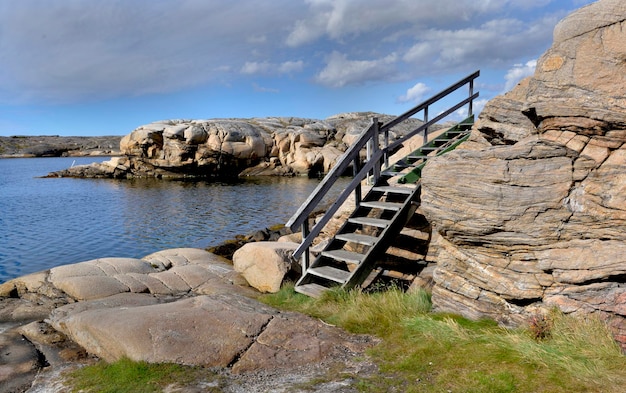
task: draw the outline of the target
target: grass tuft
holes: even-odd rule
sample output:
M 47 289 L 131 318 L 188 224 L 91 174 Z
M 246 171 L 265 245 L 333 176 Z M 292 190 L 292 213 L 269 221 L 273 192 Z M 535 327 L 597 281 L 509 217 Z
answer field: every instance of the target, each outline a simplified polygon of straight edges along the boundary
M 208 373 L 200 368 L 186 366 L 175 364 L 153 364 L 145 362 L 136 362 L 125 358 L 112 363 L 102 361 L 70 372 L 67 376 L 67 381 L 72 388 L 72 392 L 91 393 L 151 393 L 162 392 L 166 389 L 173 391 L 195 382 L 197 378 L 211 379 L 205 384 L 207 393 L 213 393 L 222 392 L 221 378 L 215 374 Z

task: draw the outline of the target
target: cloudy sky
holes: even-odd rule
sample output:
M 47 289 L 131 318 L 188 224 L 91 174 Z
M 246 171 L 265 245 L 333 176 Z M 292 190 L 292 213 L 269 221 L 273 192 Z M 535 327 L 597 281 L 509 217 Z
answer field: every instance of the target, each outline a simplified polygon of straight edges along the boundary
M 294 116 L 321 119 L 341 112 L 360 111 L 399 114 L 479 68 L 482 72 L 476 86 L 483 102 L 511 88 L 520 78 L 533 73 L 536 60 L 551 44 L 553 28 L 568 13 L 594 1 L 590 0 L 0 0 L 0 135 L 124 135 L 143 124 L 170 118 L 198 119 L 236 117 Z

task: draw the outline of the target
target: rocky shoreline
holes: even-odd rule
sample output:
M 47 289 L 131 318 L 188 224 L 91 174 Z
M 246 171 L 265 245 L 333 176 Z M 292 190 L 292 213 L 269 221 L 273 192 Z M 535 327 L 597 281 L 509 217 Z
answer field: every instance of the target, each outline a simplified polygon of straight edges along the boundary
M 121 154 L 119 146 L 122 136 L 96 136 L 92 137 L 82 136 L 16 136 L 0 136 L 0 158 L 21 158 L 44 157 L 72 157 L 95 156 L 116 156 Z
M 276 310 L 255 300 L 260 293 L 249 285 L 228 260 L 201 249 L 171 249 L 151 254 L 141 259 L 123 258 L 102 258 L 59 267 L 17 278 L 0 285 L 0 392 L 66 392 L 61 372 L 101 359 L 113 361 L 126 357 L 134 360 L 175 363 L 205 367 L 208 373 L 216 372 L 229 381 L 227 391 L 237 392 L 280 387 L 284 383 L 305 383 L 321 376 L 330 368 L 342 367 L 342 378 L 318 391 L 349 391 L 347 379 L 375 371 L 376 367 L 364 357 L 364 351 L 377 341 L 372 337 L 347 334 L 341 330 L 304 315 Z M 334 383 L 340 390 L 330 389 Z

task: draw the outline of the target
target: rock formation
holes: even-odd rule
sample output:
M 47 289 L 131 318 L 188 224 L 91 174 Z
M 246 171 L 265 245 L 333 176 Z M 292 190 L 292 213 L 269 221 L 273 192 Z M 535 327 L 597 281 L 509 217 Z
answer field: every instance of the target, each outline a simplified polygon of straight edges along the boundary
M 252 175 L 302 175 L 317 176 L 328 171 L 339 157 L 361 132 L 369 127 L 375 115 L 381 121 L 389 121 L 393 117 L 368 113 L 345 113 L 320 120 L 289 117 L 241 119 L 183 120 L 165 120 L 141 126 L 122 138 L 120 145 L 122 156 L 103 163 L 79 166 L 53 173 L 48 176 L 125 178 L 136 177 L 165 177 L 169 178 Z M 412 119 L 389 136 L 392 140 L 418 127 L 422 121 Z
M 64 266 L 14 279 L 0 285 L 0 391 L 25 391 L 37 374 L 66 366 L 68 362 L 79 362 L 92 355 L 111 362 L 124 357 L 139 361 L 175 363 L 211 367 L 233 374 L 252 372 L 292 372 L 300 367 L 307 378 L 314 378 L 324 372 L 324 367 L 336 362 L 358 365 L 354 357 L 373 344 L 373 338 L 348 334 L 317 319 L 294 313 L 279 311 L 254 300 L 260 293 L 250 288 L 229 262 L 204 250 L 186 248 L 161 251 L 140 259 L 128 258 L 103 258 Z
M 438 266 L 434 273 L 433 303 L 437 309 L 455 312 L 474 318 L 489 317 L 510 325 L 524 323 L 531 314 L 553 307 L 572 314 L 600 316 L 608 322 L 626 350 L 626 95 L 626 3 L 619 0 L 602 0 L 573 12 L 555 27 L 553 45 L 538 61 L 535 74 L 504 95 L 489 102 L 473 128 L 470 140 L 456 150 L 429 163 L 423 172 L 422 207 L 437 233 Z

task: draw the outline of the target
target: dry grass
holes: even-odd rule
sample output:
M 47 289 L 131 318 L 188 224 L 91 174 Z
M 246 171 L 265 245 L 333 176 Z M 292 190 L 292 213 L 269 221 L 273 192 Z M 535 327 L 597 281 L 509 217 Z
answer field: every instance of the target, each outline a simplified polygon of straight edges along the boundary
M 502 328 L 491 320 L 471 321 L 457 316 L 431 313 L 428 295 L 423 292 L 408 294 L 396 289 L 372 294 L 362 294 L 357 292 L 331 291 L 318 301 L 295 293 L 292 287 L 286 287 L 279 294 L 264 296 L 265 301 L 274 306 L 302 312 L 318 317 L 352 332 L 373 334 L 384 340 L 369 353 L 383 372 L 379 375 L 358 381 L 357 386 L 365 392 L 622 392 L 626 382 L 626 360 L 605 325 L 595 318 L 579 319 L 553 312 L 550 318 L 550 331 L 546 338 L 538 340 L 529 329 L 510 330 Z

